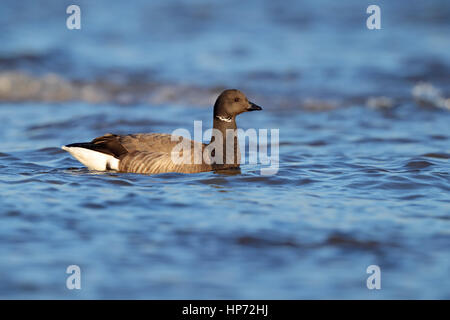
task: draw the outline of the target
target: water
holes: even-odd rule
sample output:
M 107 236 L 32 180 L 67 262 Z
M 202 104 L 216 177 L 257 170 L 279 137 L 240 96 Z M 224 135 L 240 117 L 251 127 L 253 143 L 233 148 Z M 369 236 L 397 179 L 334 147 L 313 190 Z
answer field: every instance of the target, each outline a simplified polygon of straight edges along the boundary
M 421 2 L 417 1 L 379 2 L 382 9 L 382 30 L 370 31 L 365 28 L 365 10 L 370 2 L 350 1 L 343 5 L 330 1 L 282 2 L 257 2 L 139 1 L 134 5 L 82 1 L 82 31 L 65 30 L 65 5 L 58 2 L 6 1 L 0 16 L 0 44 L 0 137 L 0 298 L 168 298 L 283 298 L 287 299 L 310 298 L 450 298 L 450 254 L 450 184 L 449 113 L 444 100 L 450 96 L 449 5 L 446 1 Z M 90 172 L 58 147 L 68 143 L 89 140 L 104 133 L 169 132 L 179 127 L 193 131 L 193 120 L 203 120 L 204 129 L 211 124 L 211 106 L 217 93 L 228 87 L 238 87 L 265 110 L 239 116 L 237 125 L 242 128 L 280 128 L 280 169 L 275 176 L 260 176 L 260 165 L 243 164 L 240 174 L 203 173 L 190 175 L 172 173 L 152 176 Z M 66 267 L 75 264 L 82 268 L 82 291 L 66 290 Z M 368 290 L 366 267 L 379 264 L 382 274 L 382 290 Z

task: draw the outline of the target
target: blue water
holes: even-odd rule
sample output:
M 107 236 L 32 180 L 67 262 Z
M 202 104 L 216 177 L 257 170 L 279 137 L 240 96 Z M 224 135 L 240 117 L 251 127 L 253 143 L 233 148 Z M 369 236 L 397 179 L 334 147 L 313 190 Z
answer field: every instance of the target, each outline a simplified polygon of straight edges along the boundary
M 82 29 L 69 31 L 65 26 L 67 3 L 56 1 L 4 1 L 0 13 L 0 138 L 0 298 L 126 298 L 139 299 L 212 298 L 317 299 L 331 298 L 450 299 L 450 197 L 450 113 L 432 97 L 423 103 L 411 94 L 421 81 L 436 87 L 444 99 L 450 97 L 450 6 L 448 1 L 376 1 L 382 9 L 382 30 L 370 31 L 365 25 L 367 1 L 346 1 L 344 5 L 333 1 L 158 1 L 122 2 L 78 1 L 82 11 Z M 106 133 L 171 132 L 178 127 L 193 131 L 193 120 L 202 120 L 205 130 L 211 123 L 211 107 L 218 92 L 227 87 L 238 87 L 265 110 L 239 116 L 238 127 L 280 129 L 280 169 L 275 176 L 260 176 L 260 165 L 243 164 L 240 173 L 217 173 L 144 175 L 90 172 L 58 147 L 72 142 L 85 141 Z M 82 290 L 66 289 L 66 267 L 75 264 L 82 269 Z M 367 290 L 368 265 L 379 265 L 382 273 L 382 290 Z M 388 97 L 388 107 L 367 101 Z

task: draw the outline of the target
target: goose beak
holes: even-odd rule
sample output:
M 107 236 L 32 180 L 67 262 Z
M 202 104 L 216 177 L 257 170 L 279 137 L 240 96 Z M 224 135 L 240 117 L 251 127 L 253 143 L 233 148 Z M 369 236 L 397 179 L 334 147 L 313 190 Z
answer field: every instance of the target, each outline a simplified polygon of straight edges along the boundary
M 262 108 L 261 107 L 257 105 L 252 102 L 249 102 L 249 107 L 248 105 L 247 111 L 253 111 L 262 110 Z

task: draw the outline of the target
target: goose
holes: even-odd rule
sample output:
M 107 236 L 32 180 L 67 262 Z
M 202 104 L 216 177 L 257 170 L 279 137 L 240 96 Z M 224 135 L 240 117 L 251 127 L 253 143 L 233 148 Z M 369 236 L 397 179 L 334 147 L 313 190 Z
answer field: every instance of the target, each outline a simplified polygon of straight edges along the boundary
M 251 111 L 262 110 L 260 106 L 248 100 L 244 93 L 236 89 L 229 89 L 222 92 L 218 97 L 214 105 L 213 114 L 213 132 L 210 143 L 206 144 L 171 134 L 153 133 L 121 135 L 108 133 L 89 142 L 69 144 L 61 147 L 90 170 L 101 171 L 113 170 L 118 172 L 144 174 L 154 174 L 174 172 L 181 173 L 193 173 L 229 169 L 238 169 L 240 164 L 240 155 L 237 135 L 236 116 L 242 113 Z M 218 136 L 223 139 L 221 144 L 218 140 Z

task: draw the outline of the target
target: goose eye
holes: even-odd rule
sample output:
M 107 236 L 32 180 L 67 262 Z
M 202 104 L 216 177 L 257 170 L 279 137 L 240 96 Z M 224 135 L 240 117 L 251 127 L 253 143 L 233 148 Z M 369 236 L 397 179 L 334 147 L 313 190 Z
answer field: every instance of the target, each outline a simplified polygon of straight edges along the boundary
M 239 102 L 240 101 L 240 97 L 239 99 L 238 97 L 234 99 L 235 102 Z

